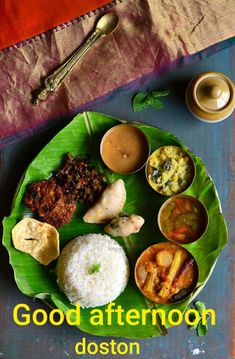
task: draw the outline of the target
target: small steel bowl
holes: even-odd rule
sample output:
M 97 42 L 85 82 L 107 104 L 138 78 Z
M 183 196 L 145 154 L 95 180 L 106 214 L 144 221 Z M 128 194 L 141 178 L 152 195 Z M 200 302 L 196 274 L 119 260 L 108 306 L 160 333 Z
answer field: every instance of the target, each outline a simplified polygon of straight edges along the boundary
M 194 162 L 192 158 L 187 151 L 183 149 L 179 146 L 174 146 L 170 145 L 168 146 L 164 146 L 160 147 L 151 154 L 148 159 L 146 163 L 145 172 L 146 178 L 149 184 L 156 192 L 160 194 L 168 197 L 171 196 L 181 193 L 185 191 L 191 186 L 194 181 L 196 174 L 196 167 Z M 154 171 L 151 171 L 150 168 L 155 168 L 149 165 L 150 161 L 153 157 L 155 157 L 159 151 L 159 155 L 162 150 L 167 148 L 171 148 L 179 150 L 185 154 L 185 155 L 189 160 L 189 161 L 191 168 L 191 172 L 192 170 L 190 181 L 189 179 L 186 185 L 185 185 L 180 189 L 174 192 L 168 193 L 164 193 L 164 191 L 159 189 L 157 190 L 154 185 L 153 181 L 149 179 L 149 176 L 153 176 L 152 175 Z
M 145 165 L 147 160 L 148 160 L 150 153 L 151 150 L 149 142 L 146 136 L 138 127 L 133 124 L 130 124 L 124 123 L 122 124 L 116 125 L 111 128 L 106 132 L 102 138 L 100 145 L 100 154 L 103 161 L 107 167 L 115 173 L 117 173 L 123 175 L 132 174 L 137 172 L 141 170 Z M 119 128 L 126 128 L 126 129 L 130 128 L 131 130 L 135 129 L 136 133 L 136 134 L 140 135 L 141 141 L 142 141 L 143 149 L 142 161 L 138 164 L 138 166 L 132 168 L 131 170 L 127 171 L 118 170 L 117 165 L 116 167 L 117 162 L 110 164 L 110 162 L 105 157 L 103 152 L 104 146 L 108 136 L 113 132 Z M 122 153 L 123 159 L 124 162 L 126 157 L 127 159 L 130 153 Z M 121 136 L 120 139 L 120 145 L 123 145 Z M 116 151 L 116 155 L 119 151 L 117 147 Z M 129 147 L 129 151 L 132 151 L 131 147 Z M 128 144 L 128 145 L 131 144 L 131 140 Z
M 178 303 L 184 300 L 190 296 L 195 289 L 197 285 L 199 276 L 199 272 L 198 265 L 194 257 L 189 251 L 182 247 L 177 244 L 166 242 L 162 242 L 160 243 L 154 244 L 149 247 L 143 251 L 139 257 L 136 262 L 134 273 L 135 281 L 138 288 L 143 295 L 152 301 L 161 304 L 169 304 Z M 176 251 L 180 249 L 187 255 L 177 275 L 178 276 L 183 269 L 186 264 L 186 260 L 188 261 L 192 260 L 191 265 L 193 265 L 193 273 L 194 273 L 191 286 L 187 289 L 183 288 L 181 289 L 184 290 L 184 293 L 179 293 L 180 291 L 169 298 L 169 295 L 167 300 L 163 298 L 158 294 L 152 295 L 144 290 L 144 286 L 146 282 L 146 279 L 140 280 L 140 276 L 138 273 L 139 270 L 141 274 L 141 267 L 144 264 L 142 263 L 144 256 L 149 255 L 149 257 L 153 262 L 153 258 L 155 258 L 156 254 L 159 250 L 168 250 L 170 248 Z
M 186 244 L 193 243 L 199 240 L 206 232 L 208 228 L 209 221 L 209 217 L 208 212 L 205 206 L 201 201 L 196 198 L 192 196 L 184 195 L 177 195 L 170 198 L 162 204 L 158 213 L 157 222 L 158 222 L 158 226 L 160 230 L 164 237 L 168 239 L 169 241 L 183 245 Z M 172 236 L 167 235 L 163 229 L 162 222 L 162 216 L 163 210 L 177 198 L 185 198 L 189 200 L 189 201 L 196 202 L 198 206 L 200 213 L 200 218 L 203 222 L 203 224 L 200 229 L 202 229 L 197 233 L 195 234 L 195 238 L 190 240 L 191 239 L 182 239 L 181 241 L 176 239 L 177 235 L 176 235 L 174 239 L 173 232 Z M 179 238 L 180 234 L 182 238 L 185 234 L 183 233 L 179 233 L 178 236 Z M 181 211 L 178 215 L 178 216 L 182 216 L 182 215 Z M 171 224 L 173 220 L 168 219 L 169 220 Z M 177 212 L 176 215 L 177 217 Z

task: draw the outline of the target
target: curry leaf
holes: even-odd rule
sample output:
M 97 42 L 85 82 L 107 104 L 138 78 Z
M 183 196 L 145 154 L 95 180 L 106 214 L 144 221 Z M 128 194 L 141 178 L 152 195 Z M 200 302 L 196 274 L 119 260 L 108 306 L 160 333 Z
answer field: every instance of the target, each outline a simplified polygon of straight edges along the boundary
M 189 325 L 190 330 L 191 329 L 196 329 L 197 335 L 201 337 L 202 336 L 206 335 L 208 328 L 207 321 L 204 325 L 202 322 L 202 319 L 203 311 L 206 310 L 206 307 L 204 302 L 200 301 L 196 301 L 194 304 L 195 307 L 200 317 L 200 319 L 197 324 Z M 193 313 L 192 312 L 189 319 L 192 323 L 196 318 L 196 315 Z
M 152 95 L 150 104 L 153 108 L 158 109 L 162 109 L 164 108 L 164 104 L 159 100 L 155 98 L 154 98 Z
M 208 327 L 207 323 L 203 324 L 202 325 L 202 320 L 200 320 L 197 326 L 197 335 L 200 337 L 205 336 L 208 331 Z
M 168 96 L 170 93 L 170 91 L 153 91 L 151 92 L 152 94 L 155 98 Z
M 201 316 L 203 311 L 204 310 L 206 309 L 205 303 L 201 301 L 197 301 L 194 303 L 195 307 L 199 313 Z
M 147 107 L 149 106 L 148 99 L 148 93 L 138 92 L 140 93 L 136 94 L 133 100 L 133 108 L 134 112 L 142 111 L 143 110 Z

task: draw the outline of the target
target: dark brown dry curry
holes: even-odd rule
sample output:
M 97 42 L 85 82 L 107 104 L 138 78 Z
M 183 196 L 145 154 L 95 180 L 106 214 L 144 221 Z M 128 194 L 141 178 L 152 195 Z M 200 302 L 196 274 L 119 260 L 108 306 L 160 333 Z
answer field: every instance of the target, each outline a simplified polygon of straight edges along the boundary
M 55 173 L 50 179 L 34 182 L 30 185 L 25 195 L 24 200 L 25 204 L 35 213 L 38 218 L 58 228 L 70 222 L 75 212 L 77 202 L 87 203 L 91 203 L 95 202 L 102 192 L 106 185 L 103 180 L 103 176 L 97 172 L 95 168 L 91 167 L 88 161 L 79 157 L 73 157 L 72 155 L 68 154 L 65 159 L 62 168 Z

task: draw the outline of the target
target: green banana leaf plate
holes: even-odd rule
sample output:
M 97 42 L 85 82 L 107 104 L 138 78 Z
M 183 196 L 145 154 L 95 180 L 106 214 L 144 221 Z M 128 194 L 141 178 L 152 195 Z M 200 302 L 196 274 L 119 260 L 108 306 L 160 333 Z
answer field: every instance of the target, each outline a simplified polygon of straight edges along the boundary
M 104 173 L 108 181 L 112 182 L 119 178 L 124 178 L 127 194 L 127 199 L 124 211 L 128 213 L 136 213 L 144 217 L 146 222 L 140 232 L 124 239 L 118 238 L 117 240 L 124 248 L 130 261 L 132 269 L 129 282 L 125 290 L 115 301 L 116 305 L 121 305 L 125 311 L 134 308 L 139 311 L 148 308 L 149 304 L 137 288 L 134 281 L 133 270 L 134 263 L 141 252 L 151 244 L 165 240 L 158 229 L 156 220 L 158 210 L 166 198 L 153 191 L 146 181 L 144 170 L 137 173 L 126 176 L 117 175 L 106 169 L 100 157 L 99 150 L 100 141 L 105 132 L 121 121 L 102 114 L 91 112 L 86 112 L 79 115 L 47 144 L 29 166 L 18 189 L 10 216 L 4 219 L 3 243 L 9 252 L 10 262 L 14 270 L 15 280 L 20 290 L 26 295 L 39 298 L 60 309 L 64 312 L 73 307 L 63 293 L 59 290 L 56 279 L 51 267 L 41 265 L 28 254 L 18 251 L 14 248 L 11 239 L 11 230 L 22 217 L 32 215 L 28 208 L 23 204 L 23 197 L 28 185 L 34 181 L 49 178 L 55 170 L 61 166 L 64 155 L 69 152 L 75 156 L 88 157 L 96 168 Z M 198 263 L 199 271 L 199 279 L 197 287 L 190 297 L 180 303 L 167 305 L 157 305 L 157 309 L 163 308 L 167 314 L 173 308 L 184 312 L 190 302 L 200 291 L 210 276 L 220 252 L 227 242 L 227 231 L 225 221 L 221 211 L 219 199 L 214 185 L 206 170 L 205 166 L 201 159 L 189 151 L 196 164 L 196 177 L 194 183 L 185 193 L 196 197 L 204 203 L 209 213 L 209 224 L 207 232 L 199 241 L 185 246 L 193 255 Z M 114 319 L 113 325 L 94 326 L 90 324 L 90 309 L 81 309 L 81 322 L 79 327 L 82 331 L 96 335 L 132 338 L 147 338 L 161 335 L 161 328 L 157 325 L 152 325 L 150 318 L 146 325 L 130 326 L 126 324 L 120 327 Z M 61 248 L 74 237 L 87 233 L 104 233 L 102 225 L 83 223 L 82 216 L 86 208 L 79 204 L 73 220 L 59 230 L 61 244 Z M 177 145 L 187 149 L 182 142 L 171 134 L 146 124 L 136 124 L 146 135 L 150 143 L 152 151 L 163 145 Z M 99 308 L 104 311 L 106 306 Z M 165 326 L 170 327 L 169 323 Z

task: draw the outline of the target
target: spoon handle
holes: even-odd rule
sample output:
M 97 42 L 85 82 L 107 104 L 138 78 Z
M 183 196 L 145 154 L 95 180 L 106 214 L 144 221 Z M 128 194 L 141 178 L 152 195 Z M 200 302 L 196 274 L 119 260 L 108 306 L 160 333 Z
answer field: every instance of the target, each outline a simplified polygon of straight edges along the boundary
M 48 92 L 55 92 L 60 86 L 68 74 L 72 71 L 74 67 L 77 63 L 90 48 L 94 43 L 97 40 L 104 35 L 100 30 L 96 29 L 97 30 L 93 31 L 83 45 L 82 45 L 63 63 L 50 75 L 45 78 L 43 82 L 44 86 L 37 95 L 37 97 L 33 100 L 33 104 L 37 105 L 41 100 L 45 100 L 47 98 Z

